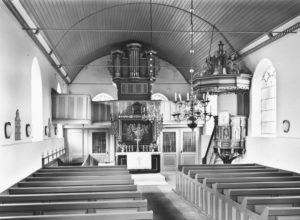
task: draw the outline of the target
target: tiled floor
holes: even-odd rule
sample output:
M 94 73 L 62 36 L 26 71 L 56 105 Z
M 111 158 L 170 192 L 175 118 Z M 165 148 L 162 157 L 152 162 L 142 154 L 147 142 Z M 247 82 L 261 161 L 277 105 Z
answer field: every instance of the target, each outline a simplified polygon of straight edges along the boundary
M 208 218 L 201 214 L 197 209 L 192 206 L 178 195 L 175 192 L 175 187 L 176 179 L 175 172 L 169 172 L 165 173 L 160 173 L 165 177 L 167 184 L 153 185 L 146 184 L 144 185 L 138 185 L 139 190 L 143 192 L 143 198 L 148 199 L 148 209 L 153 210 L 154 214 L 154 220 L 208 220 Z

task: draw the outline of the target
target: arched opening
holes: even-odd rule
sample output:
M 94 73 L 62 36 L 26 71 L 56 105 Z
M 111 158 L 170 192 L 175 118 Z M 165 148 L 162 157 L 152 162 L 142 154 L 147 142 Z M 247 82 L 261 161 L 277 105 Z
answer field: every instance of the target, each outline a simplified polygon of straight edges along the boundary
M 251 118 L 252 136 L 274 136 L 276 133 L 276 71 L 272 63 L 269 59 L 262 59 L 258 64 L 254 73 L 252 81 L 251 96 Z
M 39 141 L 43 140 L 43 98 L 42 83 L 40 67 L 37 59 L 36 56 L 33 60 L 31 70 L 31 106 L 32 134 L 32 140 L 35 141 Z
M 63 125 L 61 124 L 57 124 L 57 134 L 56 134 L 58 138 L 62 138 L 63 136 Z M 62 92 L 61 86 L 59 82 L 57 84 L 57 88 L 56 90 L 58 94 L 61 94 Z
M 168 98 L 164 95 L 160 93 L 154 93 L 156 94 L 152 94 L 151 99 L 152 100 L 169 101 L 168 100 Z
M 57 88 L 56 89 L 57 93 L 61 94 L 62 92 L 61 86 L 59 82 L 57 84 Z
M 106 93 L 101 93 L 92 98 L 92 101 L 107 101 L 114 100 L 114 98 L 110 95 Z

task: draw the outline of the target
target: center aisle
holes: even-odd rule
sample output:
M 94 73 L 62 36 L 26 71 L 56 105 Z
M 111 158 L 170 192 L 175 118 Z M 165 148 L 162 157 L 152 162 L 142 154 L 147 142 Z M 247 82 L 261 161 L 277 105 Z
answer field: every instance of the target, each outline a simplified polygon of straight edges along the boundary
M 175 188 L 175 172 L 166 172 L 168 173 L 154 174 L 136 174 L 132 175 L 132 177 L 138 186 L 138 190 L 143 193 L 143 199 L 148 199 L 148 209 L 153 211 L 154 214 L 153 219 L 156 220 L 210 220 L 203 215 L 195 208 L 190 204 L 184 200 L 174 192 Z

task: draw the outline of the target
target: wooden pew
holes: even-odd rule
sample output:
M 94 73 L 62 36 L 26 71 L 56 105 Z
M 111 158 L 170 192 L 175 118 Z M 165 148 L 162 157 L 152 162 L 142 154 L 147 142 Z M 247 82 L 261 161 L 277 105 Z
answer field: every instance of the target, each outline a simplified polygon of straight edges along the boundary
M 276 219 L 286 220 L 291 219 L 290 217 L 294 216 L 293 217 L 293 218 L 298 217 L 295 219 L 300 219 L 300 207 L 265 207 L 261 215 L 263 219 L 270 219 L 276 217 Z M 282 216 L 279 218 L 277 217 Z M 289 218 L 287 218 L 288 216 Z
M 278 176 L 292 176 L 293 174 L 292 172 L 277 170 L 279 169 L 269 168 L 265 167 L 265 169 L 258 169 L 253 172 L 255 170 L 249 168 L 243 169 L 232 169 L 230 168 L 226 169 L 220 168 L 222 169 L 217 168 L 213 170 L 212 169 L 208 170 L 206 169 L 188 170 L 188 175 L 190 178 L 194 178 L 200 182 L 205 178 L 219 178 L 236 177 L 240 178 L 241 177 L 255 177 Z M 188 200 L 192 200 L 193 203 L 197 198 L 198 194 L 196 188 L 196 183 L 181 175 L 177 173 L 177 179 L 176 189 L 182 196 Z M 184 166 L 182 169 L 184 173 L 186 168 Z M 248 170 L 250 172 L 244 172 Z
M 38 173 L 43 172 L 49 172 L 53 173 L 58 172 L 112 172 L 121 171 L 125 171 L 128 169 L 124 167 L 118 168 L 111 168 L 93 167 L 86 167 L 80 168 L 82 167 L 77 168 L 73 167 L 75 168 L 69 168 L 67 169 L 63 168 L 57 169 L 53 169 L 43 168 L 37 171 Z
M 240 167 L 225 167 L 227 168 L 221 167 L 206 167 L 202 168 L 196 167 L 190 168 L 184 167 L 183 166 L 182 171 L 184 174 L 188 174 L 190 170 L 191 172 L 195 171 L 199 171 L 208 172 L 218 171 L 220 172 L 230 170 L 242 171 L 243 170 L 254 170 L 263 171 L 274 170 L 278 171 L 278 169 L 276 169 L 268 167 L 255 167 L 244 166 Z
M 280 181 L 300 181 L 300 176 L 273 176 L 275 177 L 270 176 L 272 177 L 248 177 L 230 178 L 232 177 L 226 178 L 217 178 L 219 177 L 213 178 L 207 178 L 201 179 L 201 182 L 205 185 L 210 186 L 214 183 L 235 183 L 254 182 L 261 182 Z
M 220 169 L 222 170 L 218 169 L 212 170 L 213 169 L 205 170 L 188 170 L 188 175 L 192 177 L 196 175 L 195 174 L 199 173 L 199 174 L 203 173 L 207 173 L 207 174 L 211 173 L 215 174 L 220 173 L 247 173 L 264 172 L 286 172 L 284 171 L 280 171 L 276 169 L 271 168 L 267 168 L 265 169 Z
M 212 184 L 212 188 L 221 192 L 226 189 L 238 189 L 257 188 L 285 188 L 300 187 L 300 181 L 286 181 L 284 182 L 255 182 L 237 183 L 216 183 Z
M 297 207 L 300 203 L 300 195 L 298 196 L 281 196 L 277 197 L 272 196 L 258 197 L 249 197 L 247 196 L 243 198 L 241 204 L 244 209 L 248 208 L 253 209 L 251 208 L 255 205 L 263 205 L 270 206 L 280 204 L 289 204 L 293 205 L 297 204 Z
M 227 171 L 230 172 L 242 172 L 242 170 L 246 170 L 249 172 L 253 171 L 263 172 L 262 170 L 275 172 L 279 171 L 276 169 L 267 167 L 256 164 L 239 164 L 229 165 L 225 164 L 227 165 L 179 165 L 178 169 L 182 171 L 177 171 L 176 176 L 176 190 L 185 197 L 186 195 L 190 193 L 190 188 L 194 186 L 190 186 L 190 181 L 181 174 L 189 175 L 192 174 L 192 179 L 197 171 L 207 173 L 217 173 L 215 172 L 223 173 Z
M 178 170 L 181 171 L 182 171 L 183 166 L 184 167 L 188 168 L 199 167 L 209 167 L 213 168 L 220 167 L 226 168 L 237 167 L 242 167 L 246 166 L 251 167 L 262 167 L 262 165 L 256 164 L 210 164 L 212 165 L 206 164 L 200 164 L 198 165 L 178 165 Z
M 275 196 L 294 195 L 300 195 L 300 187 L 295 187 L 291 188 L 257 188 L 237 189 L 228 189 L 224 190 L 224 194 L 234 200 L 240 202 L 242 201 L 243 197 L 248 196 L 267 196 L 265 195 L 271 196 Z
M 260 172 L 246 173 L 240 172 L 242 173 L 229 173 L 225 172 L 221 173 L 195 173 L 195 179 L 200 179 L 216 177 L 223 178 L 230 176 L 230 177 L 234 177 L 238 178 L 243 177 L 263 177 L 270 176 L 268 177 L 285 176 L 291 176 L 294 174 L 290 172 L 281 171 L 279 172 Z
M 109 186 L 105 185 L 103 186 L 70 186 L 50 187 L 12 187 L 8 190 L 10 194 L 32 194 L 53 193 L 66 193 L 85 192 L 101 192 L 122 191 L 136 191 L 138 186 L 134 185 L 115 185 Z
M 24 220 L 28 219 L 39 220 L 101 220 L 152 220 L 153 218 L 153 212 L 151 211 L 142 211 L 140 212 L 119 212 L 115 213 L 109 212 L 110 213 L 84 214 L 60 215 L 46 215 L 28 216 L 24 216 L 4 217 L 0 217 L 0 220 Z
M 23 195 L 25 194 L 9 195 L 0 195 L 0 203 L 15 203 L 42 202 L 61 201 L 65 201 L 88 200 L 92 201 L 96 200 L 100 200 L 123 199 L 139 199 L 143 198 L 141 192 L 135 191 L 118 191 L 116 192 L 97 192 L 75 193 L 66 193 L 44 194 L 29 194 Z
M 110 171 L 96 172 L 92 171 L 84 172 L 37 172 L 32 175 L 34 177 L 50 177 L 67 176 L 102 176 L 119 175 L 124 175 L 128 174 L 129 176 L 129 171 L 127 170 L 123 170 L 125 171 Z
M 284 171 L 280 171 L 278 172 L 251 172 L 247 173 L 239 172 L 234 173 L 228 172 L 230 173 L 225 172 L 219 173 L 205 173 L 201 172 L 199 173 L 195 173 L 195 180 L 199 181 L 200 182 L 203 180 L 201 179 L 210 178 L 225 178 L 230 176 L 231 178 L 233 177 L 237 178 L 248 177 L 268 177 L 287 176 L 292 176 L 293 174 L 294 173 Z M 192 182 L 189 183 L 191 184 L 186 184 L 185 186 L 186 190 L 184 195 L 188 196 L 186 197 L 193 196 L 194 193 L 195 195 L 196 187 L 196 183 Z M 193 175 L 192 173 L 191 176 Z
M 59 168 L 43 168 L 18 183 L 18 187 L 11 187 L 8 191 L 11 195 L 0 195 L 0 215 L 0 219 L 113 219 L 133 219 L 153 219 L 153 213 L 147 211 L 147 200 L 141 200 L 141 193 L 137 191 L 137 187 L 129 174 L 129 171 L 124 167 L 79 167 L 70 167 Z M 80 212 L 85 213 L 80 216 Z M 5 217 L 2 215 L 11 215 Z M 101 213 L 94 214 L 100 211 Z
M 286 216 L 294 213 L 287 213 L 276 216 L 271 214 L 265 218 L 260 215 L 266 206 L 281 206 L 276 208 L 288 209 L 292 207 L 282 207 L 287 206 L 299 205 L 300 196 L 300 175 L 292 172 L 262 166 L 254 167 L 227 167 L 223 168 L 219 167 L 212 167 L 214 168 L 200 166 L 200 168 L 196 166 L 192 167 L 180 166 L 177 172 L 177 181 L 176 188 L 182 196 L 192 203 L 197 206 L 207 215 L 213 219 L 237 219 L 242 220 L 246 219 L 257 220 L 288 220 Z M 234 201 L 242 202 L 245 196 L 246 196 L 250 202 L 252 198 L 261 197 L 268 198 L 268 200 L 261 199 L 261 203 L 267 204 L 253 204 L 246 205 L 244 204 L 240 205 Z M 286 197 L 286 200 L 276 199 L 280 197 Z M 287 200 L 298 195 L 299 198 L 294 198 L 289 201 Z M 290 219 L 300 219 L 297 213 L 296 217 Z M 220 193 L 224 190 L 224 195 Z M 276 201 L 273 205 L 272 201 Z
M 36 181 L 28 182 L 30 181 L 23 182 L 19 182 L 18 185 L 20 187 L 48 187 L 69 186 L 86 186 L 91 185 L 95 186 L 108 185 L 127 185 L 134 184 L 134 181 L 132 180 L 78 180 L 74 181 Z
M 130 180 L 132 179 L 130 175 L 128 174 L 124 175 L 108 176 L 67 176 L 49 177 L 28 177 L 24 180 L 27 181 L 67 181 L 86 180 Z
M 126 200 L 122 201 L 97 201 L 75 202 L 68 202 L 36 203 L 12 204 L 2 204 L 0 207 L 0 215 L 7 215 L 13 216 L 19 213 L 31 215 L 41 215 L 45 212 L 58 211 L 67 211 L 68 214 L 73 210 L 79 211 L 80 209 L 84 213 L 96 213 L 97 209 L 105 210 L 106 209 L 129 209 L 139 211 L 147 211 L 147 200 Z
M 96 169 L 107 168 L 114 169 L 123 168 L 127 169 L 127 167 L 122 165 L 116 165 L 114 166 L 84 166 L 86 167 L 78 166 L 56 166 L 44 167 L 43 169 L 55 170 L 56 169 L 72 169 L 76 168 L 83 169 Z
M 299 220 L 300 219 L 300 215 L 296 216 L 276 216 L 276 220 Z

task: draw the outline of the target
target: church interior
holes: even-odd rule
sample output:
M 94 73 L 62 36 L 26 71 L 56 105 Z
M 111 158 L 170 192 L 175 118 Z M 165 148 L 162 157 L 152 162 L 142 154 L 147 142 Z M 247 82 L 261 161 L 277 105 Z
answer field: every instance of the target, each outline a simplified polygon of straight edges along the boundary
M 97 219 L 212 220 L 300 220 L 300 159 L 300 102 L 296 91 L 300 77 L 297 67 L 300 57 L 300 0 L 292 0 L 65 0 L 1 0 L 0 5 L 0 98 L 1 102 L 0 119 L 0 219 Z

